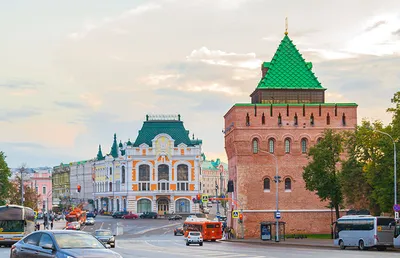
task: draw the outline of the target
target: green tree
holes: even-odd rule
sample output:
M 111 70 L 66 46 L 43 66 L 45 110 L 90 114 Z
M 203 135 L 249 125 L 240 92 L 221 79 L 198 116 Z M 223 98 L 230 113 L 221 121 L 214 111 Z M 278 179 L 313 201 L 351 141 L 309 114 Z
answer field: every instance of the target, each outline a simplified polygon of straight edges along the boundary
M 309 164 L 304 168 L 303 177 L 306 184 L 306 189 L 310 191 L 315 191 L 321 200 L 322 201 L 330 201 L 335 209 L 336 218 L 340 218 L 339 208 L 343 200 L 343 196 L 339 177 L 340 172 L 338 166 L 341 160 L 340 157 L 343 150 L 342 143 L 342 135 L 335 133 L 331 130 L 325 130 L 323 139 L 315 146 L 311 147 L 308 155 L 311 160 Z
M 0 205 L 5 205 L 6 203 L 7 196 L 10 188 L 11 188 L 11 185 L 9 181 L 9 177 L 11 176 L 11 173 L 5 160 L 6 157 L 4 153 L 0 151 Z
M 29 185 L 24 185 L 24 206 L 29 207 L 35 210 L 37 209 L 37 206 L 40 196 L 41 195 L 37 194 L 36 189 L 31 188 Z M 10 190 L 8 194 L 8 199 L 10 203 L 10 204 L 14 204 L 21 205 L 21 178 L 17 177 L 16 181 L 12 182 Z

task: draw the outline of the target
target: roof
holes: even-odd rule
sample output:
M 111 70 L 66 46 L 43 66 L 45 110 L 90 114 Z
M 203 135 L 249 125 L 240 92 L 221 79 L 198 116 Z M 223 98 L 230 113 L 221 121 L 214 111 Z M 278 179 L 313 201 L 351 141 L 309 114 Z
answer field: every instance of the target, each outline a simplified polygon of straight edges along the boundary
M 263 104 L 241 103 L 237 103 L 233 106 L 249 106 L 254 107 L 254 105 L 257 105 L 259 107 L 264 107 L 262 106 L 269 107 L 271 106 L 276 107 L 283 106 L 287 107 L 286 106 L 292 107 L 290 106 L 303 106 L 303 105 L 307 107 L 316 106 L 317 108 L 320 104 L 323 107 L 330 106 L 332 107 L 336 105 L 336 106 L 341 107 L 358 106 L 358 104 L 354 103 L 303 103 L 289 103 L 267 104 Z
M 265 75 L 258 84 L 257 89 L 290 89 L 294 90 L 299 89 L 303 89 L 324 90 L 317 78 L 312 71 L 312 62 L 306 62 L 295 46 L 287 35 L 285 35 L 280 44 L 271 62 L 263 62 L 263 68 L 268 68 L 268 69 Z
M 152 120 L 148 121 L 145 121 L 141 129 L 139 132 L 138 136 L 133 144 L 133 146 L 137 147 L 144 143 L 152 147 L 152 141 L 157 135 L 162 134 L 167 134 L 175 140 L 173 145 L 177 146 L 182 143 L 186 144 L 187 146 L 191 146 L 200 145 L 202 142 L 202 140 L 191 140 L 189 137 L 189 132 L 185 128 L 182 121 L 174 120 Z
M 220 159 L 215 160 L 217 161 L 211 160 L 203 160 L 201 166 L 202 170 L 219 170 L 219 165 L 223 165 L 224 169 L 224 170 L 228 170 L 228 164 L 224 163 L 225 162 L 220 162 Z

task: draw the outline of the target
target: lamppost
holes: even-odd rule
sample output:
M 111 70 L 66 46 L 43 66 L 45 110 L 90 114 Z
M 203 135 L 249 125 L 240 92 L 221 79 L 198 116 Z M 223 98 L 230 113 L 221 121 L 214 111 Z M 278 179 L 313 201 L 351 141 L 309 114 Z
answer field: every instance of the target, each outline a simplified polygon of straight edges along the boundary
M 389 134 L 388 133 L 377 130 L 374 130 L 377 132 L 383 134 L 387 136 L 391 139 L 393 143 L 394 153 L 394 205 L 398 204 L 397 203 L 397 177 L 396 158 L 397 160 L 396 153 L 396 143 L 392 136 Z
M 276 156 L 268 151 L 263 150 L 259 149 L 260 152 L 266 153 L 270 155 L 274 158 L 276 166 L 276 174 L 274 178 L 274 180 L 276 184 L 276 212 L 275 216 L 276 224 L 276 231 L 275 242 L 279 242 L 279 217 L 278 219 L 277 214 L 279 211 L 279 194 L 278 189 L 279 181 L 280 177 L 278 173 L 278 161 Z

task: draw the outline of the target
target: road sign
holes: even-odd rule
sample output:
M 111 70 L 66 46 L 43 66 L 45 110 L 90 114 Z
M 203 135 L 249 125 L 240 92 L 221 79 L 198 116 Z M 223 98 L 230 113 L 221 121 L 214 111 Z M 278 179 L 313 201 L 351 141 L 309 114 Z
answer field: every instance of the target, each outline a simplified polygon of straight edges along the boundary
M 225 198 L 225 195 L 222 195 L 221 198 Z
M 186 205 L 184 204 L 186 203 L 182 201 L 180 204 L 182 206 Z
M 240 212 L 239 210 L 233 210 L 232 213 L 232 218 L 239 218 Z
M 399 218 L 399 212 L 395 212 L 395 219 L 398 220 Z
M 280 219 L 281 218 L 281 214 L 278 210 L 276 213 L 275 211 L 275 219 Z
M 207 203 L 209 199 L 209 198 L 208 194 L 203 194 L 202 197 L 202 201 L 203 203 Z
M 400 212 L 400 205 L 399 204 L 395 204 L 393 207 L 393 210 L 396 212 Z

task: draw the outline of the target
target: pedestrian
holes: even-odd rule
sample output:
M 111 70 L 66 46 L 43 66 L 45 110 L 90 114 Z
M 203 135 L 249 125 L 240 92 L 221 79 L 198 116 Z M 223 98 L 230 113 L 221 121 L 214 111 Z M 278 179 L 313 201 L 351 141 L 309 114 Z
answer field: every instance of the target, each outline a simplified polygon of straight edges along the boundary
M 53 220 L 51 220 L 50 227 L 51 225 L 51 230 L 53 230 Z

